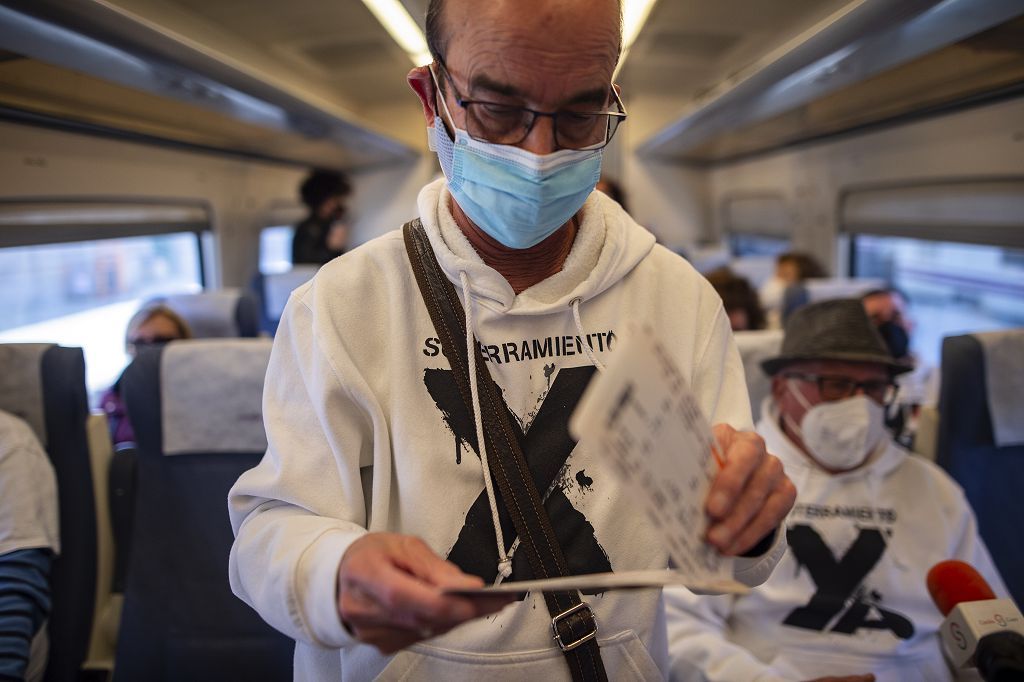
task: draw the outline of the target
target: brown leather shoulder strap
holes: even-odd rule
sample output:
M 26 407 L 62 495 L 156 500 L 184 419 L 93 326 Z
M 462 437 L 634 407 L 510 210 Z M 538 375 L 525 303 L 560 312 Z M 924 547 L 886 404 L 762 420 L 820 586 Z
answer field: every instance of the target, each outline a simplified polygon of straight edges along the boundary
M 534 575 L 543 578 L 569 575 L 568 566 L 508 416 L 508 411 L 497 385 L 493 381 L 482 356 L 476 362 L 478 391 L 488 463 L 502 500 L 512 519 Z M 422 225 L 418 219 L 404 225 L 403 234 L 407 252 L 419 289 L 454 375 L 459 392 L 471 416 L 473 411 L 469 374 L 470 369 L 465 341 L 465 317 L 454 287 L 441 270 Z M 596 638 L 597 626 L 593 613 L 576 591 L 568 592 L 545 592 L 544 597 L 552 618 L 552 637 L 565 655 L 573 678 L 576 682 L 607 681 Z

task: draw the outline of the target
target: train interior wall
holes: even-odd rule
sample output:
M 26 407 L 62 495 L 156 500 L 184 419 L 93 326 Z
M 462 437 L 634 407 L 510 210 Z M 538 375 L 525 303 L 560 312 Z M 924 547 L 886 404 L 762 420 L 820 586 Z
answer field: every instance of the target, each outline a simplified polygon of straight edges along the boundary
M 707 168 L 637 156 L 633 151 L 663 120 L 670 101 L 655 98 L 630 102 L 631 120 L 606 154 L 605 172 L 624 181 L 633 216 L 669 247 L 687 249 L 723 236 L 721 205 L 730 196 L 765 193 L 783 196 L 792 222 L 792 245 L 812 251 L 837 272 L 842 271 L 838 234 L 838 202 L 842 191 L 864 184 L 1024 175 L 1024 100 L 1013 100 Z M 297 205 L 296 189 L 306 170 L 298 166 L 162 147 L 5 123 L 0 124 L 0 198 L 102 196 L 126 198 L 139 197 L 202 200 L 209 203 L 217 247 L 216 266 L 206 281 L 215 286 L 242 286 L 253 276 L 258 260 L 258 232 L 268 225 L 271 206 Z M 355 189 L 349 209 L 353 244 L 359 244 L 398 227 L 415 214 L 418 189 L 440 174 L 435 157 L 426 152 L 424 120 L 413 107 L 396 107 L 375 112 L 379 123 L 401 129 L 405 138 L 425 153 L 409 162 L 353 171 Z
M 1024 175 L 1024 100 L 1017 99 L 807 146 L 787 150 L 715 168 L 708 175 L 709 201 L 718 208 L 728 196 L 764 193 L 782 195 L 789 207 L 792 220 L 791 238 L 793 246 L 813 252 L 836 273 L 842 274 L 845 261 L 839 233 L 839 201 L 842 192 L 859 186 L 941 180 L 963 180 Z M 713 210 L 710 237 L 723 235 L 722 213 Z
M 216 267 L 207 270 L 208 286 L 244 286 L 254 273 L 258 261 L 259 231 L 272 223 L 271 210 L 275 206 L 298 206 L 297 188 L 307 170 L 303 167 L 193 151 L 182 150 L 5 123 L 0 124 L 0 199 L 97 197 L 202 200 L 209 205 L 216 246 Z M 351 173 L 355 190 L 350 208 L 353 243 L 358 244 L 394 228 L 414 215 L 417 190 L 435 174 L 433 160 L 424 157 L 410 164 L 372 168 Z

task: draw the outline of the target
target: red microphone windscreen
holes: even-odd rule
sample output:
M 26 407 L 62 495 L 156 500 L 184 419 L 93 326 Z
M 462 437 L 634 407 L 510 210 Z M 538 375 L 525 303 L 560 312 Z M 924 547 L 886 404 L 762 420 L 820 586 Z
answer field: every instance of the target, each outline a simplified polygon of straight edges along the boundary
M 971 566 L 963 561 L 950 560 L 937 563 L 927 574 L 927 587 L 932 598 L 941 613 L 945 616 L 959 603 L 995 599 L 995 594 L 982 576 Z

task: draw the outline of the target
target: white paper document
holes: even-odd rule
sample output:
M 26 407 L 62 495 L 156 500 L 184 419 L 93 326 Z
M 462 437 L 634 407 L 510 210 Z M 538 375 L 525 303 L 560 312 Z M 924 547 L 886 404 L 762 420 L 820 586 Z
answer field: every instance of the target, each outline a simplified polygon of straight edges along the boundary
M 718 465 L 712 452 L 714 441 L 711 428 L 685 378 L 665 347 L 649 328 L 641 327 L 622 339 L 607 368 L 588 388 L 570 422 L 570 431 L 585 447 L 597 449 L 627 484 L 653 524 L 658 528 L 675 568 L 690 582 L 699 582 L 732 579 L 732 562 L 703 541 L 709 523 L 705 511 L 705 501 Z
M 588 387 L 570 421 L 570 431 L 583 447 L 594 448 L 630 489 L 631 496 L 658 530 L 671 559 L 674 570 L 631 571 L 573 576 L 543 580 L 515 581 L 476 590 L 452 591 L 466 596 L 537 591 L 613 589 L 683 585 L 700 592 L 739 592 L 747 589 L 733 580 L 732 561 L 704 542 L 708 521 L 705 511 L 706 496 L 719 466 L 712 452 L 714 441 L 711 429 L 682 373 L 660 341 L 646 328 L 638 328 L 620 341 L 607 368 Z

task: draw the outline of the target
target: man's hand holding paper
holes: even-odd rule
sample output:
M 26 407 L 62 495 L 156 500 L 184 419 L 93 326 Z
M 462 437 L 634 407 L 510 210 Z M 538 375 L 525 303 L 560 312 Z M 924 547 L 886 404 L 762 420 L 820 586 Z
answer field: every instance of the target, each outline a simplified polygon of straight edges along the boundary
M 755 433 L 738 431 L 725 423 L 710 427 L 682 373 L 657 339 L 643 328 L 624 338 L 607 369 L 589 386 L 570 422 L 570 430 L 585 448 L 595 448 L 632 491 L 634 499 L 660 533 L 674 571 L 631 571 L 504 584 L 498 587 L 451 589 L 447 593 L 471 596 L 500 592 L 569 589 L 612 589 L 685 585 L 699 592 L 741 592 L 747 589 L 733 579 L 732 556 L 766 553 L 797 494 L 777 458 L 767 453 L 763 440 Z
M 713 522 L 707 534 L 707 541 L 725 555 L 741 555 L 748 552 L 777 528 L 793 506 L 796 496 L 796 488 L 785 474 L 779 459 L 767 453 L 763 439 L 754 432 L 740 432 L 725 424 L 717 424 L 713 429 L 714 436 L 723 455 L 723 467 L 715 476 L 707 499 L 706 510 Z
M 633 488 L 637 499 L 662 533 L 675 568 L 694 581 L 728 578 L 731 574 L 731 562 L 723 557 L 746 554 L 775 533 L 795 500 L 796 489 L 785 475 L 779 461 L 768 453 L 760 436 L 721 424 L 710 428 L 682 373 L 656 338 L 642 328 L 624 340 L 607 369 L 588 390 L 569 426 L 585 447 L 596 447 Z

